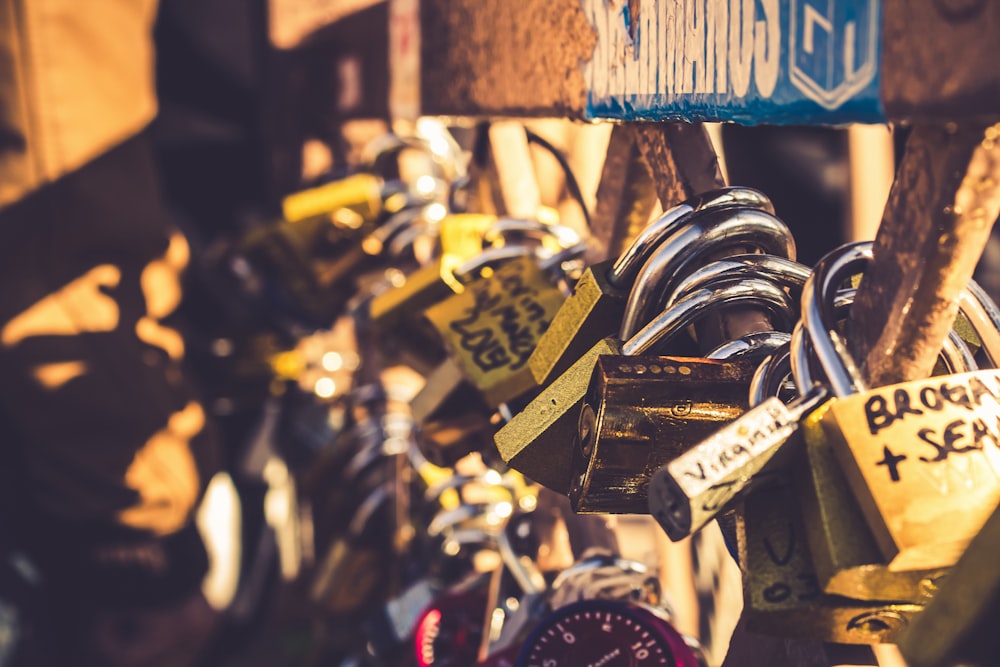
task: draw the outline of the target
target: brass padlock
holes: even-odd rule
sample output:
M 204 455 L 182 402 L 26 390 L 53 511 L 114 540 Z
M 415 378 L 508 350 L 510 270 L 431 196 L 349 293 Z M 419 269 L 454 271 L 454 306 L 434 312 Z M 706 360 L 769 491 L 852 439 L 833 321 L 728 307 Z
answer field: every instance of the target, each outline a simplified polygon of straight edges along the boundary
M 647 489 L 652 474 L 668 462 L 681 455 L 721 426 L 734 420 L 746 411 L 748 387 L 753 368 L 750 362 L 730 362 L 697 358 L 658 356 L 619 356 L 603 355 L 598 358 L 579 419 L 578 434 L 574 448 L 573 483 L 569 496 L 574 510 L 581 513 L 644 513 L 648 511 Z
M 327 326 L 345 305 L 354 291 L 348 288 L 332 289 L 335 284 L 352 280 L 358 270 L 374 258 L 363 248 L 363 241 L 377 226 L 383 215 L 381 178 L 368 174 L 360 174 L 292 195 L 284 201 L 285 219 L 253 229 L 240 241 L 230 262 L 233 272 L 249 291 L 314 326 Z
M 617 260 L 601 262 L 586 269 L 576 284 L 574 291 L 554 318 L 548 332 L 542 337 L 528 364 L 538 384 L 545 387 L 562 374 L 598 340 L 615 332 L 623 315 L 627 299 L 641 266 L 660 243 L 688 223 L 694 213 L 712 208 L 738 206 L 757 208 L 773 214 L 773 207 L 765 195 L 753 189 L 732 187 L 707 192 L 673 207 L 647 226 Z
M 816 578 L 802 520 L 798 512 L 794 494 L 787 486 L 775 485 L 754 490 L 744 498 L 742 507 L 737 513 L 737 534 L 744 585 L 743 621 L 749 631 L 785 637 L 854 644 L 892 643 L 913 616 L 923 609 L 922 605 L 908 603 L 866 602 L 824 594 Z
M 474 451 L 482 451 L 490 446 L 495 427 L 491 419 L 493 411 L 485 402 L 475 387 L 468 382 L 463 371 L 453 359 L 447 358 L 426 376 L 426 383 L 410 402 L 411 415 L 418 425 L 417 432 L 418 447 L 427 459 L 439 466 L 452 466 L 459 460 Z
M 788 295 L 773 284 L 756 280 L 743 280 L 717 290 L 705 289 L 699 290 L 680 301 L 626 343 L 614 337 L 606 338 L 596 344 L 497 433 L 495 439 L 501 457 L 512 467 L 551 489 L 568 494 L 572 486 L 574 451 L 574 442 L 578 439 L 579 416 L 597 358 L 601 355 L 637 355 L 649 351 L 660 342 L 669 340 L 711 309 L 731 302 L 756 303 L 779 312 L 788 320 L 787 313 L 791 308 Z
M 461 294 L 456 294 L 427 309 L 426 316 L 441 335 L 453 359 L 490 407 L 495 408 L 534 389 L 536 384 L 527 363 L 532 352 L 565 298 L 560 290 L 545 275 L 534 257 L 518 257 L 504 264 L 488 275 L 468 284 Z
M 807 283 L 803 296 L 803 320 L 815 354 L 838 400 L 831 404 L 821 423 L 869 526 L 891 571 L 909 571 L 952 566 L 973 535 L 981 528 L 1000 498 L 1000 371 L 985 371 L 921 380 L 869 390 L 863 384 L 835 327 L 831 306 L 809 296 L 810 287 L 824 293 L 871 261 L 871 244 L 855 244 L 829 254 L 814 268 L 814 285 Z
M 384 181 L 378 176 L 367 173 L 360 173 L 288 195 L 282 201 L 283 221 L 293 224 L 314 218 L 330 216 L 335 224 L 359 227 L 366 223 L 374 223 L 383 211 Z M 348 211 L 355 216 L 353 224 L 347 220 L 350 215 L 341 211 Z

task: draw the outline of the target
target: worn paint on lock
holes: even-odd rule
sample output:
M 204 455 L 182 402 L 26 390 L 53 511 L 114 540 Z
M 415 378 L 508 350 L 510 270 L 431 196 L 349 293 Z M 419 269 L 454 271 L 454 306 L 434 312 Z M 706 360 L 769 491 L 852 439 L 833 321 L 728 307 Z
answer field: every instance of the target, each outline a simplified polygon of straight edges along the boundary
M 459 366 L 492 408 L 533 389 L 536 385 L 527 363 L 532 352 L 564 299 L 562 293 L 548 279 L 532 257 L 520 257 L 505 263 L 490 276 L 470 283 L 464 291 L 427 310 L 427 317 L 441 334 Z
M 868 644 L 891 642 L 924 607 L 916 604 L 863 602 L 824 594 L 817 580 L 807 542 L 805 528 L 791 489 L 782 485 L 757 490 L 747 496 L 737 518 L 737 532 L 744 583 L 744 620 L 748 630 L 765 634 L 841 643 Z
M 544 386 L 564 372 L 593 345 L 595 339 L 613 334 L 617 329 L 625 311 L 628 292 L 612 285 L 607 279 L 607 273 L 614 263 L 607 261 L 587 267 L 575 285 L 573 293 L 569 296 L 554 317 L 549 328 L 541 337 L 529 360 L 529 366 L 537 383 Z
M 883 387 L 836 401 L 822 421 L 827 436 L 842 444 L 834 449 L 876 540 L 891 569 L 901 571 L 953 565 L 971 538 L 977 533 L 1000 500 L 1000 371 L 990 370 L 933 378 Z

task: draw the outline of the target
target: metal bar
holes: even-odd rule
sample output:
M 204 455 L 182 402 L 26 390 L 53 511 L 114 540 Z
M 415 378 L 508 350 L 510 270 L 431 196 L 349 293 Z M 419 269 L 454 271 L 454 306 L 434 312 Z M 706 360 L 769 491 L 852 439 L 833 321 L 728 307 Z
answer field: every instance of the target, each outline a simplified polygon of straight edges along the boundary
M 1000 209 L 1000 125 L 974 125 L 960 128 L 922 125 L 913 128 L 874 246 L 875 261 L 863 278 L 849 318 L 848 331 L 852 354 L 860 361 L 872 387 L 928 376 L 957 313 L 958 296 L 972 275 Z
M 615 125 L 612 130 L 597 190 L 595 211 L 592 217 L 591 247 L 588 251 L 588 262 L 593 263 L 612 257 L 617 257 L 623 252 L 628 241 L 636 236 L 647 223 L 655 206 L 657 196 L 649 169 L 639 150 L 634 129 L 630 124 Z

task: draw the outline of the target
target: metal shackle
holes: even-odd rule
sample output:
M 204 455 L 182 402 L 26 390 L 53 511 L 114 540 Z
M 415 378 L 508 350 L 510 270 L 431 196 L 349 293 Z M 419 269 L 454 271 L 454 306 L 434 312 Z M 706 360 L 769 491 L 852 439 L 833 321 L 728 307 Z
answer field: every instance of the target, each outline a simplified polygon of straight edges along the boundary
M 483 235 L 484 244 L 494 245 L 501 241 L 509 242 L 509 237 L 515 237 L 519 236 L 536 241 L 540 243 L 549 238 L 554 239 L 561 248 L 571 247 L 581 242 L 580 235 L 573 229 L 565 225 L 557 224 L 547 224 L 537 220 L 520 218 L 500 217 Z
M 790 339 L 790 333 L 775 331 L 763 331 L 750 333 L 730 341 L 724 342 L 705 355 L 706 359 L 718 360 L 722 361 L 749 358 L 763 358 L 774 353 L 780 348 L 788 343 Z
M 795 244 L 790 231 L 783 222 L 771 214 L 761 210 L 744 208 L 724 208 L 701 212 L 691 217 L 690 222 L 665 240 L 647 260 L 637 276 L 629 297 L 619 336 L 623 340 L 634 334 L 643 322 L 660 309 L 674 284 L 683 277 L 685 269 L 712 253 L 740 246 L 750 246 L 769 254 L 791 259 L 795 258 Z
M 727 187 L 701 193 L 669 209 L 647 225 L 607 272 L 607 280 L 611 285 L 624 289 L 632 285 L 642 266 L 659 245 L 686 224 L 692 215 L 700 211 L 718 208 L 735 207 L 757 209 L 773 214 L 774 210 L 773 205 L 767 196 L 755 189 L 743 187 Z
M 775 315 L 782 324 L 790 326 L 794 319 L 794 305 L 786 292 L 769 281 L 753 278 L 729 283 L 717 289 L 700 289 L 690 294 L 664 310 L 622 344 L 622 354 L 633 356 L 644 353 L 658 344 L 665 342 L 712 309 L 738 304 L 762 306 Z
M 790 339 L 775 350 L 757 366 L 749 384 L 749 395 L 748 404 L 751 409 L 757 406 L 769 397 L 777 396 L 782 385 L 791 373 L 791 343 Z
M 969 280 L 959 299 L 959 310 L 965 317 L 982 342 L 982 348 L 992 367 L 1000 367 L 1000 309 L 975 280 Z
M 669 306 L 688 293 L 724 279 L 732 279 L 756 277 L 768 279 L 789 290 L 793 297 L 799 296 L 803 287 L 811 272 L 811 268 L 796 261 L 777 256 L 764 254 L 741 254 L 714 261 L 695 270 L 680 279 L 664 304 Z
M 802 297 L 802 322 L 809 336 L 803 355 L 816 357 L 835 396 L 841 397 L 867 390 L 867 386 L 836 327 L 840 318 L 837 313 L 843 306 L 842 302 L 846 299 L 848 304 L 853 301 L 854 291 L 847 295 L 841 295 L 831 303 L 824 295 L 855 273 L 863 270 L 872 259 L 872 242 L 861 242 L 843 246 L 831 252 L 819 262 L 814 270 L 814 277 L 808 281 Z M 974 282 L 970 281 L 963 293 L 959 309 L 977 332 L 989 333 L 996 331 L 990 311 L 991 301 Z M 957 332 L 952 329 L 943 343 L 941 354 L 943 361 L 950 372 L 964 372 L 978 369 L 978 365 L 968 348 Z M 992 354 L 1000 352 L 994 349 L 985 351 L 992 361 Z
M 500 247 L 488 248 L 460 265 L 453 270 L 455 277 L 463 282 L 475 277 L 476 273 L 485 267 L 495 267 L 513 259 L 534 255 L 534 250 L 530 247 L 519 245 L 509 245 Z
M 863 392 L 868 388 L 846 346 L 846 342 L 836 328 L 837 321 L 832 297 L 839 286 L 853 274 L 861 272 L 872 260 L 872 242 L 860 242 L 843 245 L 828 253 L 818 262 L 803 289 L 801 301 L 801 322 L 808 336 L 811 348 L 834 396 L 841 397 Z M 808 390 L 811 385 L 799 384 L 800 392 Z
M 419 130 L 414 136 L 405 136 L 393 133 L 382 134 L 370 142 L 363 148 L 361 161 L 366 170 L 383 176 L 388 170 L 387 161 L 397 159 L 404 150 L 415 150 L 427 156 L 436 168 L 442 180 L 452 183 L 466 174 L 465 165 L 460 155 L 461 150 L 450 136 L 446 128 L 435 129 L 435 137 L 423 136 Z

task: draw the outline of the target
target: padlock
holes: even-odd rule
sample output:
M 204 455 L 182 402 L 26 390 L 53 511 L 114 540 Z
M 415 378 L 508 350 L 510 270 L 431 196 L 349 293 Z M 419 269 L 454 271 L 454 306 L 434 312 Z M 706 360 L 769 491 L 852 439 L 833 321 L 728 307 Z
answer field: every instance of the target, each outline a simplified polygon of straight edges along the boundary
M 820 425 L 827 406 L 823 406 L 802 420 L 801 425 L 806 455 L 791 475 L 798 492 L 819 585 L 825 592 L 865 600 L 896 600 L 923 603 L 931 597 L 946 570 L 934 569 L 909 572 L 893 572 L 888 569 L 836 459 L 832 446 Z M 810 338 L 806 337 L 793 351 L 793 373 L 799 386 L 812 386 Z M 846 297 L 834 302 L 834 311 L 845 308 L 853 298 L 853 291 Z M 810 298 L 819 299 L 823 296 L 814 292 Z
M 648 511 L 648 484 L 653 473 L 668 462 L 681 455 L 719 427 L 733 421 L 747 410 L 748 385 L 754 368 L 750 362 L 730 362 L 697 358 L 644 356 L 635 357 L 602 355 L 598 358 L 579 419 L 578 438 L 574 448 L 573 483 L 569 496 L 574 510 L 583 513 L 643 513 Z
M 924 608 L 920 605 L 908 603 L 866 602 L 824 594 L 816 579 L 802 518 L 798 513 L 794 493 L 785 485 L 774 485 L 757 489 L 743 498 L 742 509 L 737 512 L 737 534 L 744 585 L 743 620 L 748 631 L 785 637 L 852 644 L 874 644 L 894 641 L 913 616 Z
M 1000 570 L 997 566 L 997 554 L 1000 547 L 1000 511 L 995 511 L 970 543 L 923 613 L 915 617 L 899 638 L 900 651 L 910 667 L 950 667 L 954 665 L 966 665 L 970 667 L 986 667 L 996 664 L 1000 649 L 1000 640 L 995 629 L 1000 618 Z
M 648 492 L 649 511 L 672 540 L 678 541 L 694 533 L 730 506 L 751 483 L 759 484 L 761 477 L 771 477 L 779 462 L 774 459 L 778 453 L 789 449 L 786 444 L 796 428 L 799 418 L 826 398 L 826 393 L 815 394 L 793 404 L 791 409 L 777 398 L 784 377 L 790 369 L 790 343 L 787 343 L 757 366 L 749 382 L 749 402 L 753 407 L 730 424 L 719 429 L 697 444 L 670 461 L 652 476 Z M 797 326 L 793 337 L 801 337 L 801 327 Z
M 368 173 L 360 173 L 288 195 L 282 201 L 282 216 L 285 223 L 294 224 L 315 218 L 330 216 L 334 224 L 359 227 L 366 223 L 373 224 L 382 213 L 385 184 L 381 177 Z M 357 221 L 352 224 L 346 221 L 347 214 L 340 211 L 350 211 Z M 338 216 L 342 216 L 344 220 L 338 220 Z
M 891 571 L 911 571 L 952 566 L 1000 500 L 1000 371 L 990 370 L 914 381 L 868 390 L 857 373 L 835 326 L 831 307 L 810 296 L 810 289 L 825 293 L 871 260 L 871 244 L 856 244 L 828 254 L 814 269 L 813 282 L 807 283 L 803 296 L 803 319 L 816 356 L 838 400 L 832 402 L 822 418 L 822 426 L 879 547 Z
M 427 309 L 426 316 L 442 336 L 454 360 L 490 407 L 494 408 L 536 388 L 536 383 L 527 365 L 529 357 L 564 299 L 562 292 L 545 276 L 534 257 L 520 257 L 503 264 L 491 274 L 468 284 L 463 293 L 454 295 Z
M 545 389 L 523 410 L 496 433 L 495 441 L 502 457 L 508 464 L 538 482 L 562 493 L 570 493 L 575 475 L 572 469 L 579 432 L 579 416 L 597 359 L 601 354 L 634 356 L 648 351 L 658 343 L 669 340 L 711 309 L 736 303 L 753 303 L 777 312 L 780 319 L 789 319 L 790 303 L 786 293 L 770 283 L 757 280 L 743 280 L 718 290 L 702 289 L 681 300 L 633 338 L 625 342 L 612 337 L 606 338 L 593 347 L 554 383 Z
M 539 386 L 546 386 L 563 373 L 598 340 L 615 332 L 623 315 L 626 302 L 639 269 L 660 243 L 686 224 L 696 212 L 719 207 L 743 206 L 773 212 L 773 207 L 765 195 L 753 189 L 734 187 L 711 191 L 695 197 L 673 207 L 647 226 L 617 260 L 601 262 L 587 268 L 576 284 L 574 291 L 554 318 L 548 332 L 541 339 L 528 364 Z

